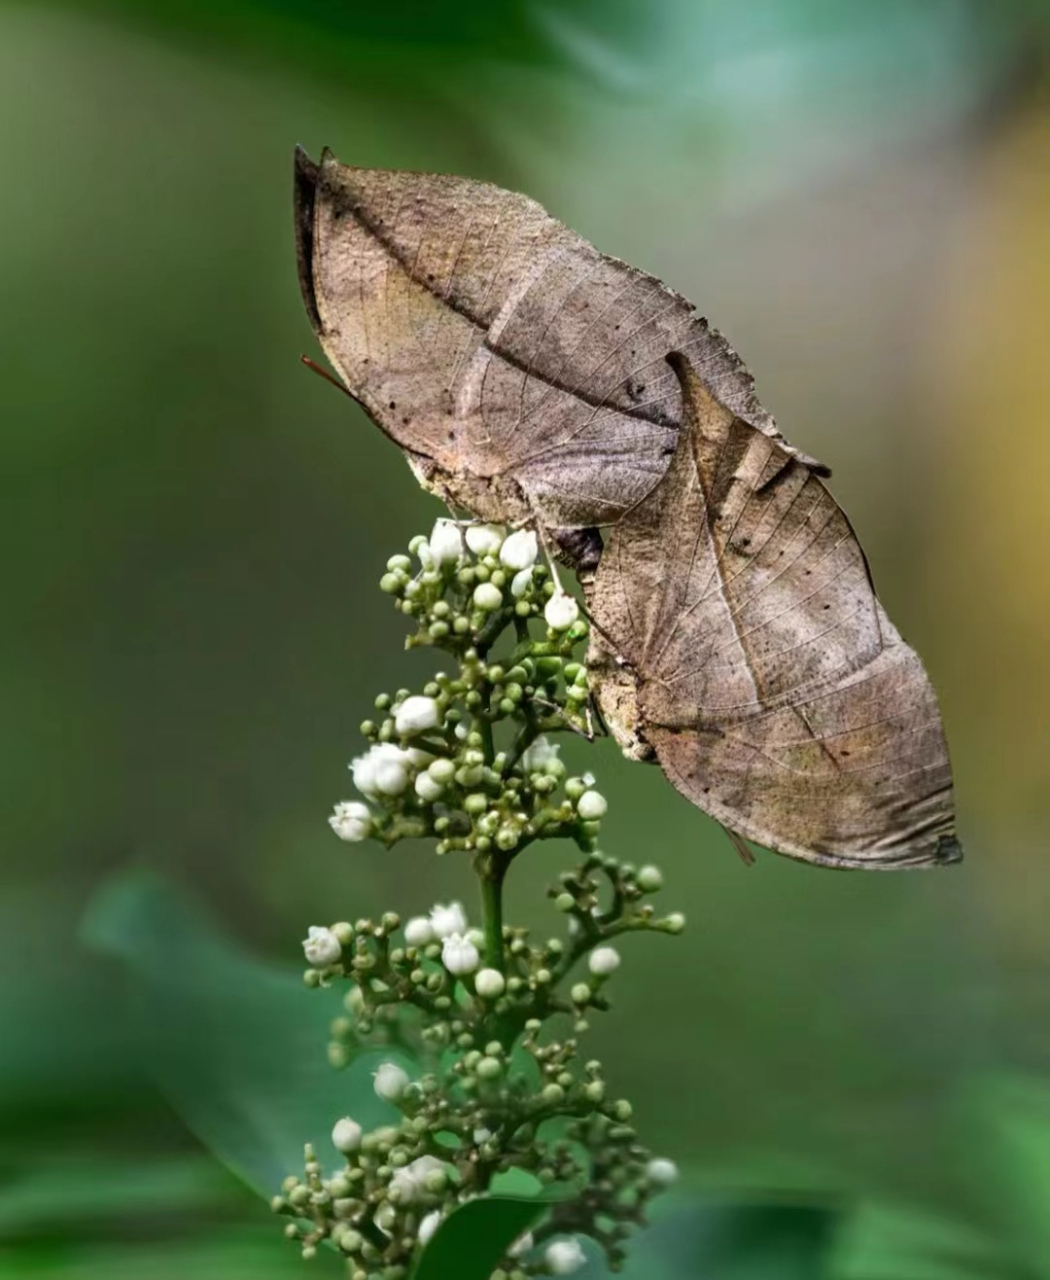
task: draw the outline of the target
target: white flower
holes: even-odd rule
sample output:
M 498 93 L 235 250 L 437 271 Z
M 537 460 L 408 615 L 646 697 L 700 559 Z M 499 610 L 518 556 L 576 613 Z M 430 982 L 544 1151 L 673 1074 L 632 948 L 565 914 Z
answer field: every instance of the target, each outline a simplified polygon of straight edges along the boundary
M 588 790 L 581 795 L 577 804 L 577 811 L 580 818 L 586 821 L 598 820 L 605 815 L 608 809 L 607 801 L 600 793 L 594 790 Z
M 665 1187 L 671 1185 L 678 1179 L 679 1171 L 674 1161 L 666 1158 L 654 1158 L 649 1161 L 646 1167 L 646 1174 L 650 1182 L 659 1187 Z
M 477 948 L 471 940 L 463 935 L 454 933 L 445 937 L 442 948 L 442 960 L 447 970 L 455 976 L 463 976 L 476 970 L 480 962 L 480 956 Z
M 531 1231 L 526 1231 L 514 1241 L 507 1251 L 508 1255 L 512 1257 L 518 1257 L 534 1248 L 534 1238 Z
M 494 555 L 499 549 L 503 540 L 503 531 L 495 525 L 472 525 L 467 528 L 465 536 L 467 545 L 476 556 Z
M 556 1241 L 549 1245 L 545 1254 L 545 1260 L 552 1274 L 559 1275 L 570 1275 L 586 1264 L 586 1258 L 580 1245 L 574 1238 L 570 1240 Z
M 365 795 L 374 798 L 399 795 L 407 788 L 410 769 L 414 762 L 411 754 L 390 743 L 381 743 L 373 746 L 362 756 L 355 758 L 350 765 L 355 787 Z
M 413 695 L 401 702 L 395 710 L 395 729 L 399 735 L 404 736 L 420 733 L 437 726 L 440 719 L 440 710 L 434 698 L 422 695 Z
M 409 1076 L 397 1063 L 387 1061 L 381 1064 L 374 1074 L 374 1089 L 377 1096 L 387 1102 L 396 1103 L 403 1095 L 410 1082 Z
M 438 799 L 445 789 L 443 785 L 435 780 L 429 772 L 422 772 L 416 777 L 414 787 L 416 794 L 426 803 L 432 803 Z
M 349 1154 L 359 1149 L 362 1137 L 362 1127 L 348 1116 L 338 1120 L 332 1131 L 332 1142 L 336 1149 L 342 1153 Z
M 492 1131 L 484 1127 L 479 1127 L 474 1129 L 472 1134 L 474 1145 L 479 1146 L 486 1142 L 493 1137 Z
M 373 827 L 372 814 L 366 805 L 357 801 L 345 801 L 337 804 L 329 822 L 333 830 L 342 840 L 353 843 L 362 841 L 371 834 Z
M 551 761 L 558 758 L 559 745 L 550 741 L 545 735 L 539 735 L 522 754 L 522 765 L 526 773 L 533 773 L 542 771 Z
M 459 902 L 454 902 L 448 905 L 436 904 L 430 912 L 430 925 L 437 938 L 442 939 L 452 934 L 464 934 L 468 927 L 466 915 L 462 906 Z
M 477 973 L 474 980 L 475 992 L 484 999 L 495 999 L 502 995 L 505 989 L 505 980 L 503 976 L 496 968 L 484 968 Z
M 445 565 L 457 562 L 463 554 L 463 540 L 459 529 L 453 521 L 439 518 L 435 523 L 428 544 L 434 566 L 440 568 Z
M 608 976 L 620 966 L 621 958 L 616 949 L 610 946 L 603 946 L 595 949 L 589 956 L 588 965 L 590 972 L 597 976 Z
M 503 602 L 502 594 L 499 588 L 489 582 L 478 584 L 473 593 L 473 602 L 477 608 L 486 612 L 492 612 L 500 608 Z
M 516 573 L 512 580 L 510 589 L 512 597 L 519 600 L 527 591 L 532 581 L 533 574 L 533 570 L 530 566 Z
M 428 1176 L 438 1172 L 445 1173 L 445 1166 L 436 1157 L 425 1155 L 396 1170 L 390 1184 L 391 1190 L 396 1189 L 398 1200 L 402 1203 L 411 1203 L 427 1192 L 426 1180 Z
M 515 572 L 530 569 L 536 562 L 539 551 L 536 533 L 532 530 L 522 529 L 511 534 L 503 543 L 499 553 L 499 559 L 505 567 Z
M 303 940 L 303 947 L 306 958 L 311 964 L 321 967 L 333 964 L 340 959 L 342 952 L 341 944 L 333 931 L 326 927 L 310 926 L 308 930 L 308 937 Z
M 442 1220 L 442 1215 L 440 1210 L 435 1209 L 424 1216 L 419 1225 L 417 1235 L 419 1243 L 425 1246 L 431 1240 Z
M 405 940 L 409 946 L 418 947 L 425 947 L 435 938 L 430 921 L 424 917 L 416 917 L 409 920 L 404 927 Z
M 575 599 L 558 589 L 547 603 L 544 610 L 544 617 L 549 627 L 555 631 L 564 631 L 569 629 L 577 620 L 579 616 L 579 608 Z

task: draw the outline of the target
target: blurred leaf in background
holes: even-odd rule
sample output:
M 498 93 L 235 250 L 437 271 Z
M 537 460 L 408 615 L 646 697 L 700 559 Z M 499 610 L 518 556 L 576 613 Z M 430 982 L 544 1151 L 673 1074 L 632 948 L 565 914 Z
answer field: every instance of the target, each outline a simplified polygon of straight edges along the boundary
M 303 1273 L 261 1205 L 211 1162 L 140 1067 L 140 1037 L 121 1018 L 119 965 L 77 949 L 77 923 L 99 883 L 130 860 L 151 865 L 210 906 L 222 934 L 292 966 L 307 924 L 394 907 L 411 913 L 464 890 L 462 867 L 409 850 L 385 857 L 339 847 L 325 827 L 371 697 L 427 670 L 374 586 L 387 556 L 439 514 L 368 420 L 296 363 L 314 344 L 298 298 L 290 224 L 290 153 L 297 141 L 361 164 L 457 171 L 528 191 L 604 249 L 655 272 L 696 301 L 742 352 L 790 439 L 834 466 L 834 490 L 858 526 L 887 609 L 926 659 L 943 701 L 970 860 L 953 875 L 872 878 L 815 874 L 767 857 L 746 874 L 710 823 L 606 743 L 578 753 L 612 795 L 611 852 L 659 861 L 690 913 L 690 930 L 677 949 L 629 948 L 614 1012 L 593 1034 L 651 1142 L 689 1167 L 699 1199 L 765 1204 L 774 1192 L 837 1216 L 822 1256 L 847 1279 L 1043 1276 L 1044 1158 L 1050 1139 L 1030 1098 L 1048 1079 L 1048 686 L 1043 658 L 1050 619 L 1041 549 L 1047 544 L 1045 266 L 1048 6 L 1040 0 L 830 4 L 822 0 L 401 2 L 7 0 L 0 4 L 0 291 L 0 498 L 9 546 L 0 652 L 5 838 L 0 927 L 0 1275 L 254 1277 Z M 516 867 L 511 909 L 539 928 L 554 855 Z M 323 1022 L 316 996 L 275 977 L 258 988 L 281 996 Z M 745 1213 L 741 1258 L 772 1235 Z M 726 1238 L 704 1217 L 700 1243 Z

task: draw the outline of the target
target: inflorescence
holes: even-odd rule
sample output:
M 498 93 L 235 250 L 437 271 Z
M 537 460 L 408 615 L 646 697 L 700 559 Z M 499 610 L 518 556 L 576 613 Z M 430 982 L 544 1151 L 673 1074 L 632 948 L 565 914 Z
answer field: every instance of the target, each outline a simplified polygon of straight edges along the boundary
M 501 1177 L 526 1175 L 551 1198 L 542 1224 L 510 1245 L 494 1280 L 570 1274 L 586 1261 L 578 1236 L 596 1241 L 614 1271 L 623 1263 L 625 1237 L 644 1220 L 648 1199 L 677 1176 L 672 1161 L 654 1158 L 637 1140 L 627 1100 L 610 1097 L 600 1062 L 581 1059 L 579 1045 L 593 1011 L 608 1010 L 607 984 L 621 962 L 612 940 L 628 931 L 682 932 L 681 914 L 657 915 L 649 899 L 663 886 L 658 868 L 618 862 L 596 848 L 607 803 L 590 775 L 570 776 L 551 737 L 557 733 L 595 734 L 586 666 L 576 654 L 590 630 L 575 601 L 540 560 L 536 533 L 439 519 L 430 537 L 413 538 L 408 555 L 392 556 L 379 585 L 419 627 L 406 646 L 431 646 L 450 655 L 456 670 L 438 672 L 419 694 L 405 689 L 375 699 L 376 716 L 360 726 L 370 747 L 349 766 L 362 800 L 340 802 L 329 822 L 338 836 L 350 843 L 372 838 L 389 847 L 403 838 L 435 837 L 437 852 L 470 854 L 481 887 L 482 927 L 473 927 L 458 902 L 403 923 L 397 914 L 311 927 L 304 944 L 307 986 L 346 983 L 345 1014 L 332 1022 L 329 1059 L 344 1067 L 363 1048 L 387 1048 L 392 1056 L 375 1071 L 375 1092 L 399 1112 L 399 1122 L 367 1132 L 350 1116 L 337 1121 L 331 1135 L 339 1166 L 327 1175 L 309 1146 L 304 1176 L 289 1176 L 272 1204 L 309 1258 L 325 1240 L 346 1256 L 351 1280 L 401 1280 L 446 1216 L 468 1199 L 499 1192 Z M 548 889 L 553 906 L 565 919 L 564 935 L 540 940 L 503 920 L 503 883 L 513 861 L 535 840 L 574 840 L 582 860 Z

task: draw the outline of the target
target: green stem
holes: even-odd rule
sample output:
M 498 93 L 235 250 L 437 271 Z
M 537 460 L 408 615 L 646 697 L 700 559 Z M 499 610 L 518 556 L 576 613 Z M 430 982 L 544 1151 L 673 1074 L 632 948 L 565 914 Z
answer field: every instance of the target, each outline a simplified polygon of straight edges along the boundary
M 500 858 L 486 858 L 478 868 L 481 881 L 482 900 L 485 941 L 485 965 L 502 973 L 504 969 L 502 888 L 506 870 L 506 863 Z

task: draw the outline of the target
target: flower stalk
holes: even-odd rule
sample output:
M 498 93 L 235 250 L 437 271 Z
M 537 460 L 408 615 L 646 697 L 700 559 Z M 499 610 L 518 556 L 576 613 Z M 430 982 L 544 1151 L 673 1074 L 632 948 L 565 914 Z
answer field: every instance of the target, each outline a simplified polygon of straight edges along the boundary
M 345 985 L 344 1013 L 332 1023 L 329 1060 L 341 1068 L 367 1047 L 394 1053 L 375 1073 L 375 1089 L 397 1118 L 369 1133 L 351 1117 L 333 1118 L 334 1171 L 326 1173 L 316 1152 L 308 1148 L 304 1174 L 288 1176 L 273 1205 L 308 1258 L 324 1242 L 346 1256 L 352 1280 L 400 1280 L 459 1203 L 497 1191 L 499 1178 L 513 1171 L 561 1193 L 531 1236 L 509 1244 L 498 1275 L 503 1280 L 572 1273 L 586 1261 L 579 1239 L 588 1236 L 618 1270 L 631 1229 L 645 1222 L 648 1200 L 674 1178 L 671 1161 L 654 1159 L 638 1141 L 627 1100 L 610 1097 L 601 1063 L 579 1052 L 591 1016 L 611 1007 L 607 987 L 622 960 L 612 941 L 630 932 L 680 933 L 685 919 L 677 912 L 659 917 L 649 899 L 663 887 L 658 868 L 621 862 L 597 850 L 607 803 L 591 775 L 569 776 L 555 740 L 558 734 L 594 735 L 586 667 L 579 653 L 589 632 L 578 606 L 540 563 L 535 534 L 443 520 L 389 562 L 379 586 L 415 626 L 405 645 L 432 648 L 452 660 L 416 693 L 405 688 L 375 699 L 376 715 L 360 725 L 368 747 L 350 766 L 361 799 L 341 801 L 329 822 L 348 844 L 428 837 L 439 855 L 468 854 L 480 884 L 481 928 L 473 928 L 459 903 L 442 905 L 403 924 L 398 913 L 310 928 L 305 944 L 307 986 Z M 536 840 L 571 840 L 581 860 L 547 891 L 562 929 L 539 939 L 504 918 L 504 890 L 513 862 Z

